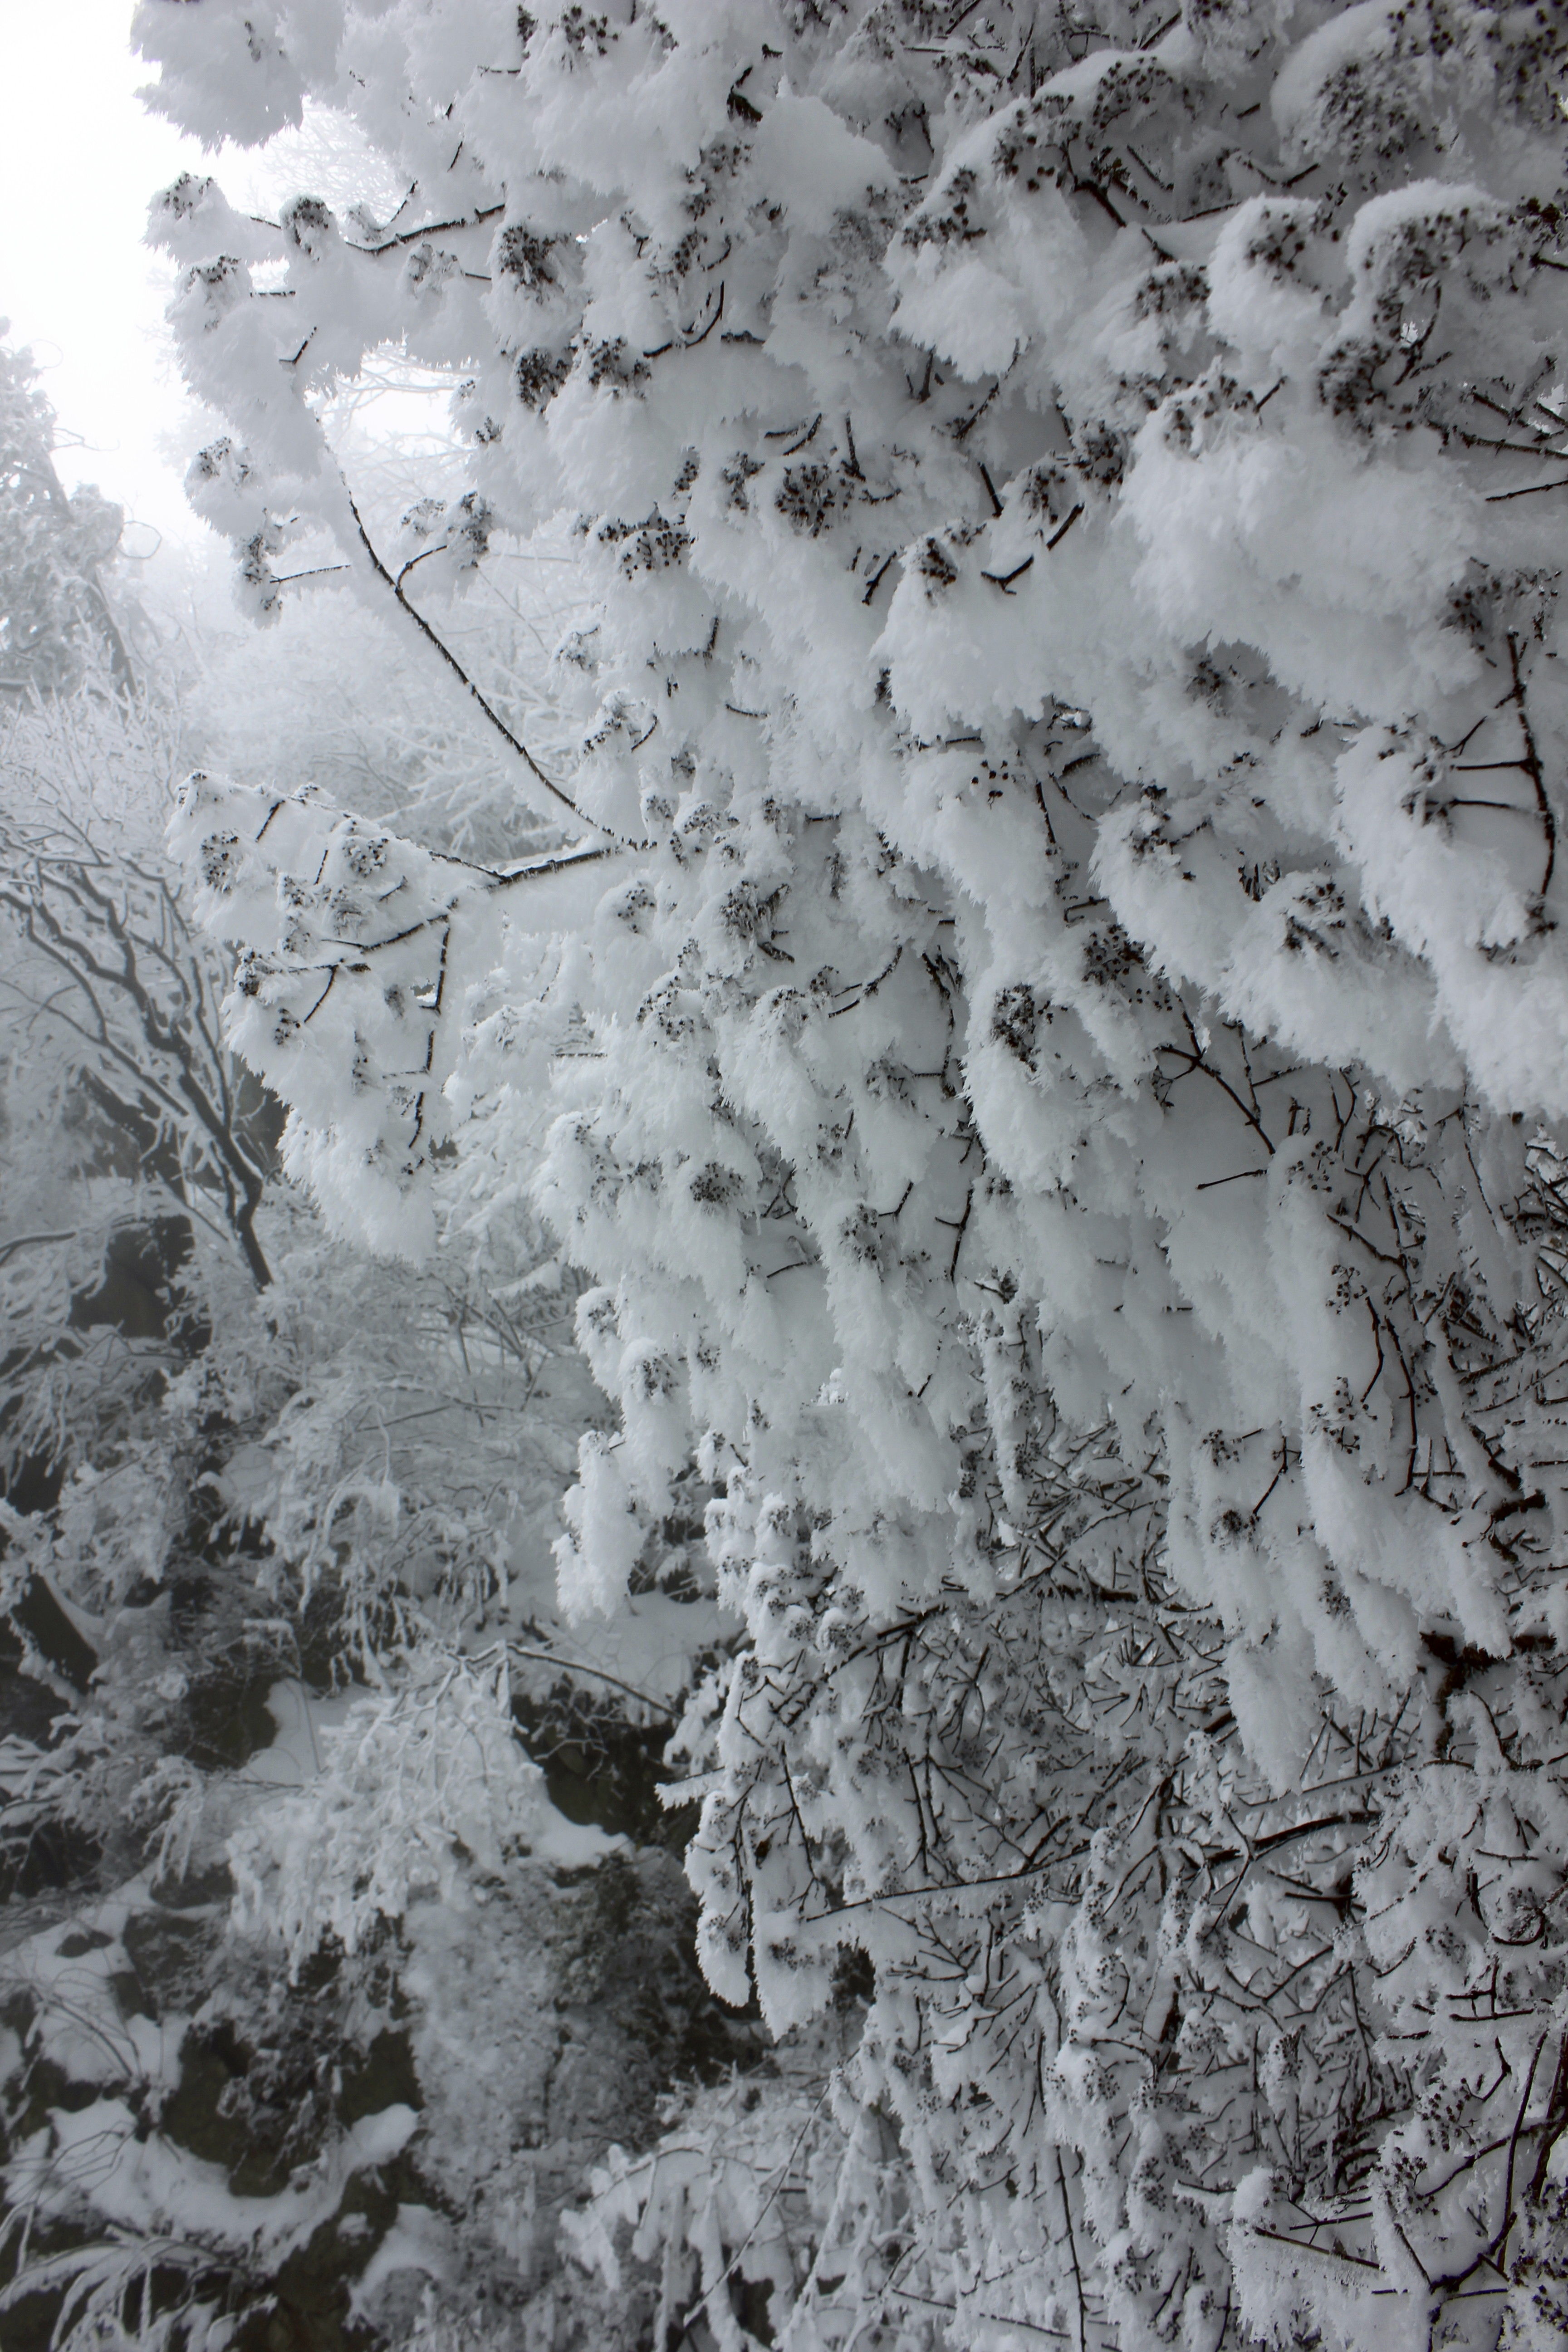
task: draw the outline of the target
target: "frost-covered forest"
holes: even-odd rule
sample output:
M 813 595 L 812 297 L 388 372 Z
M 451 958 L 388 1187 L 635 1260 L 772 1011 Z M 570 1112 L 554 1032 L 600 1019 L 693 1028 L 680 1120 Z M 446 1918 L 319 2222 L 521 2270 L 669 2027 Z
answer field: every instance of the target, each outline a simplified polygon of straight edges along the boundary
M 183 375 L 207 425 L 186 477 L 240 612 L 151 610 L 124 586 L 109 502 L 60 488 L 26 355 L 3 357 L 0 469 L 0 2326 L 38 2352 L 1549 2352 L 1568 2344 L 1568 705 L 1558 594 L 1568 531 L 1568 20 L 1555 0 L 141 0 L 148 102 L 214 152 L 150 203 Z M 315 167 L 270 208 L 226 192 L 240 150 Z M 426 395 L 442 426 L 391 446 L 365 422 L 385 384 Z

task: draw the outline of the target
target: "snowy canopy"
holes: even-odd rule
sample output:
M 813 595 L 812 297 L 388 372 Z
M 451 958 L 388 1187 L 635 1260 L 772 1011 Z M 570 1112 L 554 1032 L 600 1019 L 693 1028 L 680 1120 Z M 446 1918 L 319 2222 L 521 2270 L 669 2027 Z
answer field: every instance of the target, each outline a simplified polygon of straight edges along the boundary
M 1568 975 L 1557 839 L 1568 733 L 1556 601 L 1568 477 L 1561 26 L 1546 8 L 1093 4 L 1068 19 L 1016 0 L 691 0 L 587 8 L 147 0 L 137 23 L 168 111 L 206 138 L 261 139 L 312 100 L 347 111 L 408 187 L 390 219 L 300 199 L 260 225 L 187 179 L 153 205 L 153 229 L 189 266 L 174 313 L 192 387 L 230 423 L 192 476 L 264 616 L 322 532 L 398 618 L 436 692 L 462 691 L 419 600 L 482 563 L 489 536 L 573 515 L 598 614 L 555 656 L 580 749 L 559 773 L 517 745 L 517 793 L 563 834 L 537 877 L 456 871 L 281 784 L 272 799 L 193 784 L 178 828 L 216 929 L 242 947 L 230 1034 L 294 1108 L 290 1163 L 384 1247 L 415 1246 L 429 1148 L 458 1146 L 479 1213 L 524 1181 L 592 1279 L 580 1336 L 623 1424 L 585 1441 L 559 1557 L 568 1607 L 607 1611 L 689 1461 L 714 1485 L 709 1546 L 748 1637 L 689 1717 L 708 1974 L 783 2029 L 826 2002 L 847 1954 L 869 1954 L 879 1986 L 853 2080 L 900 2134 L 906 2238 L 847 2166 L 793 2341 L 848 2343 L 832 2289 L 918 2341 L 922 2301 L 956 2312 L 954 2342 L 1219 2346 L 1227 2331 L 1324 2344 L 1556 2342 L 1562 2305 L 1568 1591 L 1563 1282 Z M 471 481 L 384 542 L 330 453 L 322 401 L 387 342 L 451 372 Z

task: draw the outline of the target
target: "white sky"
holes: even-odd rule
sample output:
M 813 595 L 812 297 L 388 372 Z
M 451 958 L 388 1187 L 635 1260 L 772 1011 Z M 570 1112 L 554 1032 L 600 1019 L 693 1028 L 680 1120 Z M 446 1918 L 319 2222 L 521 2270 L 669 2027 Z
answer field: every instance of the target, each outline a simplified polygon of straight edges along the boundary
M 197 434 L 170 355 L 162 316 L 168 295 L 168 265 L 142 244 L 148 199 L 184 169 L 205 168 L 199 146 L 143 110 L 134 93 L 153 73 L 128 47 L 132 0 L 0 0 L 0 89 L 5 93 L 0 136 L 0 317 L 10 318 L 13 341 L 31 345 L 64 438 L 79 435 L 83 447 L 62 447 L 56 462 L 68 487 L 89 479 L 163 535 L 190 540 L 205 535 L 180 489 L 184 457 Z M 153 535 L 146 529 L 126 531 L 127 552 L 151 553 Z

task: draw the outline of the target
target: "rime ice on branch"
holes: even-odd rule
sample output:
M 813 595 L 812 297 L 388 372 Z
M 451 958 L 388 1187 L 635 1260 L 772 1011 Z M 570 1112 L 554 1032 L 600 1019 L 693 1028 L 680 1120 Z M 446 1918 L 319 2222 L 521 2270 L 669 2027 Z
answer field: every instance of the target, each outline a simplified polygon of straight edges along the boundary
M 491 533 L 574 513 L 599 611 L 557 656 L 582 745 L 564 777 L 516 749 L 519 794 L 604 845 L 581 921 L 382 845 L 422 944 L 373 884 L 385 988 L 332 909 L 334 821 L 318 877 L 217 919 L 248 944 L 237 1036 L 296 1108 L 297 1165 L 391 1243 L 411 1233 L 437 1088 L 479 1190 L 518 1183 L 545 1085 L 557 1110 L 537 1194 L 594 1279 L 580 1328 L 624 1434 L 585 1444 L 561 1569 L 569 1603 L 613 1609 L 648 1515 L 693 1454 L 717 1486 L 710 1542 L 749 1642 L 689 1717 L 709 1975 L 784 2026 L 811 2013 L 857 1951 L 877 1970 L 854 2085 L 901 2134 L 898 2192 L 853 2130 L 793 2273 L 798 2342 L 840 2343 L 864 2313 L 976 2346 L 1323 2341 L 1548 2344 L 1563 2323 L 1568 1628 L 1563 1169 L 1548 1124 L 1568 1111 L 1560 570 L 1568 469 L 1562 25 L 1523 5 L 1088 7 L 1055 17 L 1019 0 L 677 0 L 665 7 L 148 5 L 137 18 L 166 110 L 207 137 L 262 138 L 311 98 L 348 111 L 407 188 L 385 220 L 300 200 L 258 225 L 187 179 L 153 209 L 189 270 L 175 311 L 192 386 L 231 422 L 194 480 L 266 612 L 287 550 L 324 530 L 457 691 L 419 571 L 369 532 L 321 430 L 321 401 L 381 344 L 452 370 L 472 478 L 420 542 L 459 573 Z M 198 863 L 254 836 L 218 806 L 191 829 Z M 347 972 L 342 1022 L 300 1004 Z M 694 2249 L 721 2226 L 688 2202 Z

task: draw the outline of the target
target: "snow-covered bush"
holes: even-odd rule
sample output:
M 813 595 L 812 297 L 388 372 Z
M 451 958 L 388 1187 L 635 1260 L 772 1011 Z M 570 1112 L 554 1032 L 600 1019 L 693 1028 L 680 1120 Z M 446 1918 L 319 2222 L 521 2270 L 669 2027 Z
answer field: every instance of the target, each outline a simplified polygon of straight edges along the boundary
M 802 2262 L 773 2265 L 769 2328 L 810 2342 L 1162 2344 L 1558 2341 L 1568 2065 L 1563 1405 L 1568 992 L 1558 840 L 1567 730 L 1558 614 L 1568 355 L 1562 26 L 1550 8 L 1101 0 L 1051 16 L 1022 0 L 605 0 L 605 6 L 144 0 L 136 22 L 165 110 L 207 140 L 261 141 L 312 100 L 344 110 L 409 191 L 390 218 L 299 198 L 260 225 L 191 178 L 156 200 L 153 229 L 187 265 L 174 314 L 193 389 L 230 420 L 191 477 L 264 615 L 329 540 L 437 679 L 476 694 L 419 604 L 430 571 L 462 580 L 500 533 L 573 515 L 598 613 L 558 653 L 580 745 L 558 768 L 508 728 L 520 800 L 578 845 L 526 871 L 457 869 L 308 798 L 193 784 L 179 825 L 214 927 L 243 947 L 231 1031 L 294 1109 L 290 1163 L 386 1248 L 424 1246 L 432 1176 L 455 1141 L 477 1209 L 520 1198 L 551 1111 L 535 1195 L 589 1277 L 579 1331 L 624 1428 L 585 1441 L 560 1574 L 568 1608 L 607 1611 L 689 1461 L 725 1489 L 709 1521 L 722 1590 L 750 1637 L 688 1717 L 707 1971 L 784 2031 L 813 2016 L 858 1952 L 877 1974 L 852 2086 L 898 2132 L 912 2219 L 847 2316 L 805 2288 L 824 2204 L 801 2203 Z M 321 425 L 333 392 L 384 344 L 453 374 L 471 476 L 406 548 L 379 541 Z

